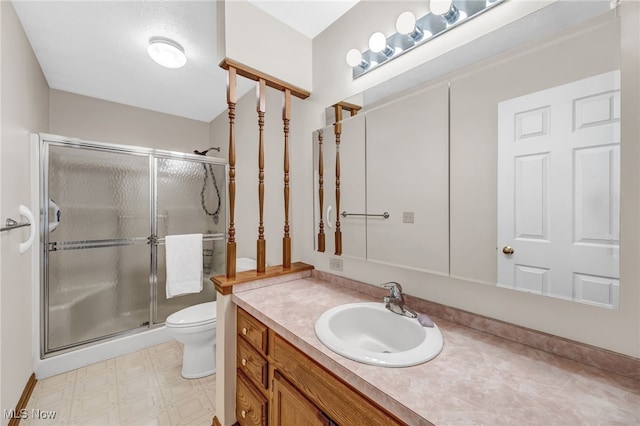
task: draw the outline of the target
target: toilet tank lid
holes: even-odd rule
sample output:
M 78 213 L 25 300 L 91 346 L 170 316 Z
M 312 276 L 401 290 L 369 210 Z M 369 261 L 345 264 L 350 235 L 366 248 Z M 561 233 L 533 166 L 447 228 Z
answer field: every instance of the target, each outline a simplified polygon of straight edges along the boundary
M 196 325 L 216 321 L 216 317 L 217 313 L 216 308 L 216 302 L 214 301 L 191 306 L 183 309 L 168 316 L 166 320 L 166 324 L 179 325 Z

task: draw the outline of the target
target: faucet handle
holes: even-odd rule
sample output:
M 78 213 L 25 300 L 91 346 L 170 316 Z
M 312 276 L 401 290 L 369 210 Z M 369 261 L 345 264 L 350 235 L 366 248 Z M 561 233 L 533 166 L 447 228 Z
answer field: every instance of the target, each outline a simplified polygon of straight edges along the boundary
M 389 290 L 391 294 L 392 297 L 396 298 L 400 298 L 402 293 L 402 288 L 400 284 L 396 282 L 388 282 L 381 285 L 381 286 Z

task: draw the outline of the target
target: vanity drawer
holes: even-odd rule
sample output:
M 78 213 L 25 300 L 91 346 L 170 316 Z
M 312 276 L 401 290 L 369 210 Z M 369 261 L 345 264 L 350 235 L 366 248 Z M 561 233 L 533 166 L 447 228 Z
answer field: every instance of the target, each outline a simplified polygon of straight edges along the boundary
M 243 426 L 266 426 L 267 422 L 267 398 L 260 393 L 254 390 L 254 388 L 244 376 L 242 372 L 238 371 L 237 376 L 236 403 L 236 417 L 239 424 Z
M 242 338 L 237 338 L 237 366 L 249 379 L 253 381 L 256 386 L 262 389 L 267 389 L 268 385 L 268 365 L 266 360 Z
M 267 327 L 245 311 L 238 307 L 237 314 L 237 333 L 245 339 L 257 350 L 262 354 L 266 355 L 268 342 L 267 339 Z

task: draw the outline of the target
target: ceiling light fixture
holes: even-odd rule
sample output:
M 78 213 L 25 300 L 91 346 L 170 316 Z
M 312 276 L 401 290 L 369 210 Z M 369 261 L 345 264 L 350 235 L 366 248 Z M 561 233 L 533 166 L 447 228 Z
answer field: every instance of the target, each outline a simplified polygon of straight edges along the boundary
M 178 43 L 166 37 L 150 37 L 147 52 L 154 61 L 163 66 L 169 68 L 179 68 L 185 65 L 186 61 L 186 56 L 183 47 Z
M 380 66 L 420 45 L 477 16 L 495 6 L 504 2 L 506 0 L 430 0 L 430 12 L 417 19 L 415 15 L 409 11 L 403 13 L 396 19 L 396 28 L 397 32 L 387 37 L 381 32 L 374 33 L 369 40 L 369 50 L 361 51 L 357 49 L 350 49 L 346 56 L 347 63 L 352 69 L 352 75 L 354 79 Z

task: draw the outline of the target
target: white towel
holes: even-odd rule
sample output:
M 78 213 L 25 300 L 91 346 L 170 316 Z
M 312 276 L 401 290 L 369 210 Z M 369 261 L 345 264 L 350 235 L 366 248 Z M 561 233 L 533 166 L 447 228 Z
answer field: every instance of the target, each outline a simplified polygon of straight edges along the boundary
M 166 236 L 165 240 L 166 252 L 166 298 L 168 299 L 175 296 L 188 293 L 196 293 L 202 291 L 203 287 L 203 267 L 202 234 L 187 234 L 183 235 L 174 235 Z

